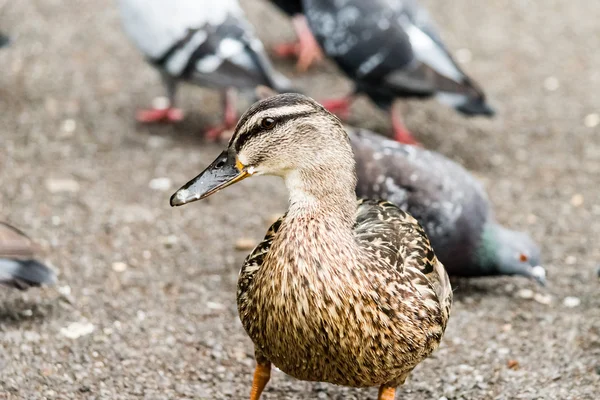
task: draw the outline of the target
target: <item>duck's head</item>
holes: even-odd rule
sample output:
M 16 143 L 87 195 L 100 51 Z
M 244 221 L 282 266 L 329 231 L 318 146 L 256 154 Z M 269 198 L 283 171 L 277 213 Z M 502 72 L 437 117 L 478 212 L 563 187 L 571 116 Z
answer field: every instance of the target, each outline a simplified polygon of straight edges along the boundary
M 273 175 L 283 177 L 291 193 L 292 200 L 294 195 L 302 196 L 325 197 L 328 191 L 335 190 L 339 185 L 348 193 L 354 193 L 355 183 L 354 160 L 348 137 L 340 121 L 311 98 L 298 94 L 280 94 L 255 103 L 240 119 L 227 148 L 201 173 L 176 192 L 170 199 L 171 206 L 179 206 L 205 198 L 228 186 L 254 175 Z
M 537 244 L 525 233 L 508 229 L 496 223 L 490 223 L 485 226 L 482 239 L 482 244 L 478 252 L 478 256 L 480 261 L 492 269 L 492 274 L 505 275 L 521 275 L 536 280 L 540 285 L 545 285 L 546 281 L 546 271 L 541 265 L 541 253 Z

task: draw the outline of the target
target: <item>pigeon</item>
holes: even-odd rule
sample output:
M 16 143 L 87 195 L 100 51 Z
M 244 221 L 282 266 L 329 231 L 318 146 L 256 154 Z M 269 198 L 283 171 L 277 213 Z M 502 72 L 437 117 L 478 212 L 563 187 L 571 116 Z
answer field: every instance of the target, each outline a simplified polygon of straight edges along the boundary
M 22 290 L 26 290 L 32 287 L 40 286 L 43 284 L 54 284 L 56 281 L 56 276 L 52 269 L 38 261 L 34 258 L 34 243 L 24 233 L 4 222 L 0 222 L 0 284 Z
M 10 44 L 10 38 L 6 35 L 1 32 L 0 33 L 0 48 L 4 47 Z
M 216 3 L 209 0 L 119 0 L 120 8 L 124 29 L 152 65 L 159 70 L 167 91 L 167 98 L 159 98 L 155 108 L 138 112 L 137 119 L 142 122 L 175 122 L 183 119 L 183 112 L 174 107 L 177 82 L 184 81 L 208 88 L 222 90 L 225 107 L 223 124 L 209 130 L 206 134 L 208 138 L 218 138 L 222 132 L 236 126 L 235 89 L 250 91 L 259 86 L 269 87 L 278 92 L 293 91 L 291 82 L 273 68 L 261 42 L 254 32 L 237 0 L 222 0 Z
M 298 70 L 303 72 L 307 70 L 312 64 L 320 62 L 324 58 L 321 50 L 308 25 L 306 18 L 303 14 L 302 0 L 271 0 L 271 2 L 287 15 L 292 18 L 292 23 L 298 39 L 296 42 L 278 44 L 274 49 L 275 54 L 281 58 L 294 57 L 298 59 L 296 66 Z
M 303 0 L 304 12 L 311 29 L 326 55 L 334 60 L 343 72 L 355 82 L 355 92 L 347 97 L 322 103 L 329 110 L 337 110 L 340 115 L 347 115 L 350 104 L 355 94 L 364 93 L 378 106 L 390 113 L 396 141 L 415 145 L 417 142 L 394 111 L 395 98 L 423 98 L 434 97 L 442 103 L 451 106 L 464 115 L 472 116 L 476 115 L 493 116 L 495 111 L 488 105 L 481 87 L 461 70 L 442 41 L 426 10 L 414 0 Z
M 444 265 L 449 275 L 471 277 L 497 275 L 521 275 L 535 280 L 542 285 L 546 282 L 546 271 L 540 264 L 540 249 L 527 234 L 503 227 L 496 221 L 489 201 L 481 184 L 463 167 L 438 153 L 412 145 L 402 144 L 365 129 L 347 128 L 355 156 L 358 182 L 356 192 L 359 197 L 378 198 L 390 201 L 416 218 L 424 228 L 431 241 L 435 253 Z

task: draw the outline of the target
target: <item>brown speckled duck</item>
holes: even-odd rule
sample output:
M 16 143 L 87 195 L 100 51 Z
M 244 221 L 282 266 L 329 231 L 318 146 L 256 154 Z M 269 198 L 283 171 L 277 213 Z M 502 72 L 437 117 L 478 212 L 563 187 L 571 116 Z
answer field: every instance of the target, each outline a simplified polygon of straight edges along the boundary
M 246 259 L 240 274 L 237 299 L 242 324 L 254 343 L 257 363 L 250 399 L 258 400 L 270 376 L 271 363 L 297 379 L 357 387 L 379 386 L 379 400 L 393 400 L 396 387 L 404 383 L 409 373 L 438 347 L 448 321 L 452 299 L 452 292 L 446 271 L 435 255 L 424 231 L 415 219 L 392 204 L 384 201 L 357 200 L 355 193 L 356 182 L 355 163 L 348 137 L 339 120 L 310 98 L 295 93 L 272 97 L 254 104 L 239 121 L 227 149 L 203 172 L 171 196 L 171 206 L 178 206 L 207 197 L 232 184 L 253 175 L 275 175 L 283 178 L 289 191 L 289 207 L 287 213 L 270 227 L 265 238 Z

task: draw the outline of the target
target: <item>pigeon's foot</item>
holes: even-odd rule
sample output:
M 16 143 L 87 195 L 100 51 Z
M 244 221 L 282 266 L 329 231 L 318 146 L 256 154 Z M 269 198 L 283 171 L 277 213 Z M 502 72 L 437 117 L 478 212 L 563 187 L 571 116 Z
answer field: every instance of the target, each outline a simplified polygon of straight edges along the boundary
M 321 103 L 325 109 L 338 116 L 340 119 L 345 120 L 349 118 L 350 114 L 350 107 L 353 101 L 353 97 L 349 96 L 350 97 L 345 97 L 337 99 L 330 99 L 321 101 Z
M 296 66 L 298 70 L 303 72 L 307 70 L 310 66 L 323 60 L 323 54 L 318 44 L 309 27 L 305 17 L 301 15 L 298 15 L 293 18 L 294 27 L 299 41 L 289 43 L 285 43 L 275 46 L 273 50 L 276 56 L 283 58 L 297 58 L 297 62 Z
M 228 133 L 231 134 L 237 124 L 238 118 L 236 107 L 236 95 L 235 90 L 227 89 L 224 93 L 224 114 L 223 121 L 221 124 L 208 128 L 204 135 L 205 138 L 210 141 L 219 141 L 225 139 L 229 139 L 224 135 Z
M 400 143 L 411 145 L 422 146 L 422 144 L 415 139 L 412 134 L 407 128 L 404 124 L 402 120 L 397 114 L 392 111 L 391 114 L 391 119 L 394 135 L 394 140 Z
M 163 109 L 155 109 L 139 110 L 136 115 L 137 122 L 148 123 L 157 123 L 155 122 L 174 123 L 183 120 L 184 114 L 182 110 L 177 108 L 167 108 Z

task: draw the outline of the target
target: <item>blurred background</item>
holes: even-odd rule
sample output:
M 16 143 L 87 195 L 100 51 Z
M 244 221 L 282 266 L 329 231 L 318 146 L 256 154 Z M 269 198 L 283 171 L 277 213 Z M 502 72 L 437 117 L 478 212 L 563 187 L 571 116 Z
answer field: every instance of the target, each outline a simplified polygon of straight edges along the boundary
M 247 397 L 254 363 L 252 345 L 239 323 L 235 299 L 236 278 L 244 257 L 286 207 L 285 187 L 275 178 L 252 179 L 201 203 L 180 209 L 169 208 L 168 199 L 172 192 L 203 169 L 226 145 L 203 140 L 202 129 L 222 118 L 219 93 L 183 84 L 177 99 L 187 118 L 176 125 L 137 125 L 134 112 L 164 93 L 159 77 L 124 34 L 116 1 L 0 0 L 0 31 L 11 36 L 12 46 L 0 50 L 0 219 L 10 221 L 36 239 L 58 272 L 57 288 L 21 292 L 0 290 L 0 397 L 29 399 L 102 398 L 111 399 L 162 398 L 237 399 Z M 424 145 L 464 165 L 484 183 L 500 222 L 528 233 L 540 244 L 549 283 L 544 289 L 523 278 L 487 278 L 455 281 L 455 302 L 447 333 L 438 352 L 418 366 L 397 397 L 404 399 L 596 399 L 600 382 L 600 301 L 596 272 L 600 259 L 600 51 L 600 3 L 581 0 L 563 1 L 492 0 L 487 2 L 423 0 L 461 67 L 483 86 L 498 115 L 492 119 L 467 119 L 432 101 L 404 101 L 405 123 Z M 317 99 L 346 94 L 352 87 L 332 63 L 326 62 L 302 74 L 296 71 L 293 61 L 273 59 L 277 68 L 307 94 Z M 263 399 L 357 399 L 377 393 L 298 381 L 276 372 Z M 266 47 L 295 36 L 289 19 L 265 0 L 240 1 Z M 390 130 L 387 116 L 363 98 L 354 104 L 351 124 L 386 133 Z

